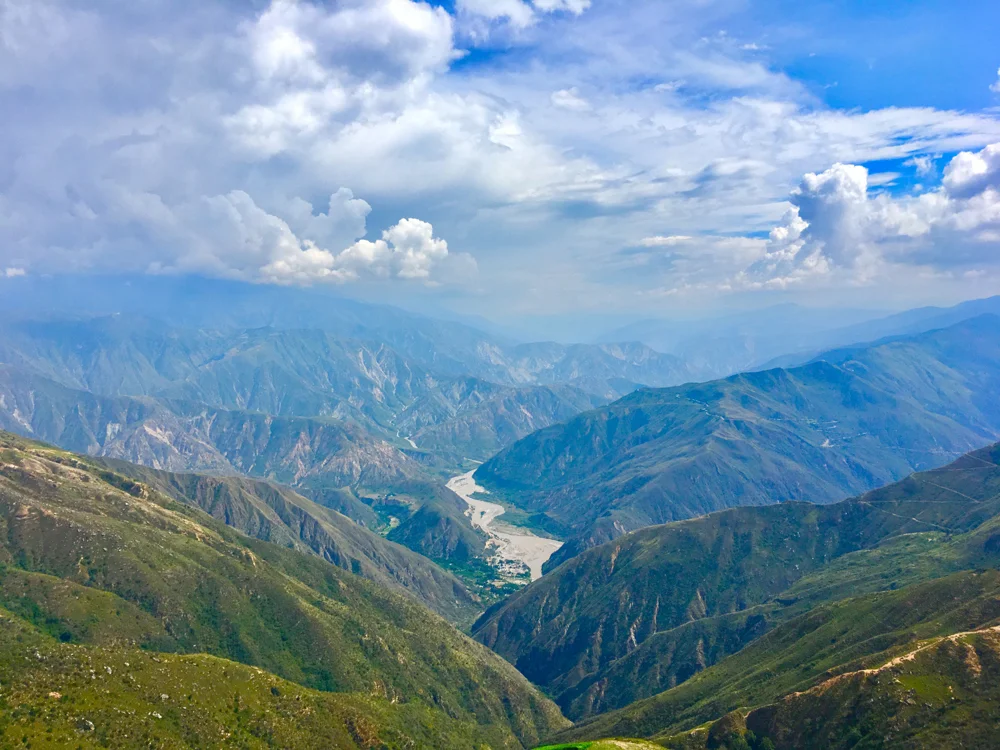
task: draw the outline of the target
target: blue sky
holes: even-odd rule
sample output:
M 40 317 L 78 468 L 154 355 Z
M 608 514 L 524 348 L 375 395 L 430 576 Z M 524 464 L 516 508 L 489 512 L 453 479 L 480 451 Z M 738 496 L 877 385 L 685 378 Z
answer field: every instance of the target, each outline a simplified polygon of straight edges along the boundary
M 898 308 L 1000 293 L 1000 145 L 1000 49 L 993 40 L 1000 18 L 996 2 L 743 2 L 736 0 L 457 0 L 434 5 L 406 0 L 255 0 L 150 0 L 139 5 L 121 0 L 0 0 L 0 108 L 15 115 L 0 123 L 0 277 L 118 273 L 189 275 L 325 288 L 340 294 L 480 315 L 503 321 L 675 316 L 784 302 Z

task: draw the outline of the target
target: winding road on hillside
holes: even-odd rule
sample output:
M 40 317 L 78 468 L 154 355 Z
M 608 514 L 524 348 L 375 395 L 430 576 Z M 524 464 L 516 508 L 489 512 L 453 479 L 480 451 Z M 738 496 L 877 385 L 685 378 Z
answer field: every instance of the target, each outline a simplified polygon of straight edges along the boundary
M 474 470 L 454 477 L 448 481 L 447 487 L 461 497 L 469 506 L 468 514 L 471 518 L 474 526 L 486 532 L 496 545 L 499 557 L 504 560 L 521 562 L 527 566 L 530 571 L 532 582 L 542 576 L 542 565 L 563 545 L 559 541 L 536 536 L 528 532 L 514 533 L 509 526 L 498 528 L 493 524 L 505 511 L 501 505 L 474 498 L 474 494 L 483 494 L 487 492 L 483 487 L 477 485 L 474 479 Z

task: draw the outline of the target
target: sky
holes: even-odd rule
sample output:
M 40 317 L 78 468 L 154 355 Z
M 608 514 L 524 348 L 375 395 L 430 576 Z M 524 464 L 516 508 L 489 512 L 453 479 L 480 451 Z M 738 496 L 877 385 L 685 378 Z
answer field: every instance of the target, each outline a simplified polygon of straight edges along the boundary
M 342 295 L 510 322 L 619 320 L 705 314 L 784 303 L 889 309 L 953 302 L 1000 293 L 1000 6 L 994 0 L 770 1 L 710 0 L 341 0 L 0 0 L 0 280 L 52 275 L 146 274 L 206 277 L 324 289 Z

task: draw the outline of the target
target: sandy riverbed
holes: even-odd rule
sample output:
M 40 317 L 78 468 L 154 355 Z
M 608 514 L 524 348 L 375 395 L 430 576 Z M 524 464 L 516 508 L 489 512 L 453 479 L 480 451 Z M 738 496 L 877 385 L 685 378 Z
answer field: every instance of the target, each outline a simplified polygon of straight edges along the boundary
M 529 568 L 532 580 L 536 580 L 542 576 L 542 565 L 562 546 L 561 542 L 536 536 L 527 532 L 514 533 L 508 528 L 498 529 L 495 524 L 496 519 L 505 512 L 502 506 L 471 497 L 475 494 L 484 494 L 486 490 L 476 484 L 473 476 L 474 470 L 450 479 L 446 486 L 461 497 L 469 506 L 468 514 L 471 518 L 473 525 L 485 531 L 495 542 L 501 559 L 521 561 Z

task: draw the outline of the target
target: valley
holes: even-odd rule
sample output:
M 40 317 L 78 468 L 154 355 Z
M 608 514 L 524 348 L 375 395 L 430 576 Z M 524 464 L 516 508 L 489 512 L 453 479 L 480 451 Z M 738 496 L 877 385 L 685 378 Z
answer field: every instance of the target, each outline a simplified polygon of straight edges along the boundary
M 1000 0 L 860 2 L 754 0 L 0 0 L 0 227 L 0 750 L 1000 750 L 1000 18 Z
M 635 345 L 490 345 L 488 355 L 438 343 L 439 331 L 420 322 L 393 347 L 356 323 L 347 339 L 317 330 L 195 330 L 115 318 L 0 325 L 0 430 L 0 451 L 0 617 L 14 640 L 0 640 L 0 680 L 23 705 L 0 731 L 78 733 L 93 725 L 106 746 L 126 746 L 127 737 L 256 737 L 265 723 L 275 742 L 312 748 L 329 735 L 338 747 L 533 748 L 701 748 L 804 749 L 796 721 L 815 706 L 833 712 L 823 731 L 840 738 L 844 701 L 880 700 L 869 726 L 906 726 L 914 738 L 934 728 L 877 675 L 892 674 L 919 686 L 935 668 L 948 670 L 959 710 L 979 711 L 991 694 L 958 676 L 953 649 L 968 648 L 990 660 L 1000 617 L 1000 531 L 1000 413 L 992 396 L 1000 386 L 1000 317 L 973 314 L 946 327 L 819 353 L 802 364 L 690 383 L 684 365 Z M 191 699 L 186 714 L 151 693 L 150 678 L 180 695 L 189 684 L 239 685 L 232 717 L 218 700 Z M 111 720 L 117 705 L 170 719 L 161 730 Z M 76 675 L 98 661 L 113 669 L 97 692 Z M 39 688 L 73 697 L 76 714 L 32 698 Z M 42 656 L 30 671 L 15 671 L 21 642 Z M 290 700 L 330 721 L 295 719 Z
M 1000 437 L 1000 412 L 992 395 L 1000 389 L 1000 318 L 987 314 L 932 332 L 828 352 L 799 367 L 745 373 L 720 380 L 661 389 L 641 389 L 608 405 L 538 431 L 510 445 L 476 470 L 475 481 L 527 513 L 542 514 L 568 529 L 565 544 L 547 565 L 553 567 L 590 547 L 642 527 L 689 518 L 729 507 L 792 501 L 831 502 L 892 482 L 914 471 L 938 466 Z
M 527 533 L 519 533 L 515 528 L 496 523 L 498 518 L 506 512 L 503 506 L 474 497 L 484 493 L 485 489 L 475 484 L 474 470 L 448 480 L 447 486 L 468 504 L 473 526 L 486 532 L 496 546 L 496 554 L 501 562 L 497 567 L 502 575 L 517 575 L 517 564 L 527 567 L 532 581 L 539 579 L 542 575 L 542 566 L 561 547 L 561 542 Z

